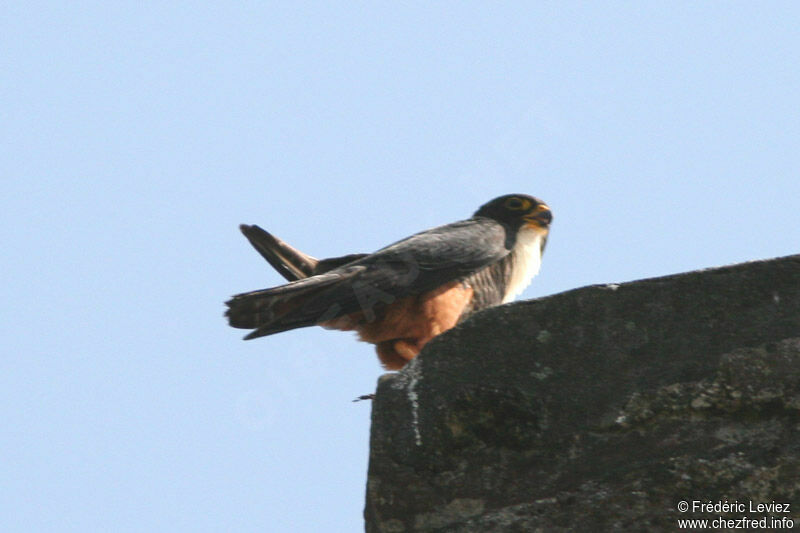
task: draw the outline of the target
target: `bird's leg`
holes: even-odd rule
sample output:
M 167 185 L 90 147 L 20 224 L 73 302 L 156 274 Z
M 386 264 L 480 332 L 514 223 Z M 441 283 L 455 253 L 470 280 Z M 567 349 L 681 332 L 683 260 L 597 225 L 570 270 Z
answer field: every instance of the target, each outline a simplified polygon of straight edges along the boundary
M 421 349 L 418 342 L 413 339 L 399 339 L 394 342 L 394 350 L 400 357 L 406 361 L 410 361 L 418 355 Z
M 383 366 L 388 370 L 399 370 L 418 355 L 421 349 L 420 341 L 416 339 L 409 338 L 405 339 L 394 339 L 376 343 L 376 351 Z
M 383 367 L 388 370 L 400 370 L 408 361 L 398 353 L 395 348 L 395 340 L 387 340 L 376 344 L 376 351 Z

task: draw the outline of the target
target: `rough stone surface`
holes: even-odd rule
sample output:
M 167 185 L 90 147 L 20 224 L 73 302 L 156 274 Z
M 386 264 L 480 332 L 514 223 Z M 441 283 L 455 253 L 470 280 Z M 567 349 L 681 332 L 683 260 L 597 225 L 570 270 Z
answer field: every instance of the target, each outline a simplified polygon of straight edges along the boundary
M 800 255 L 615 285 L 586 287 L 549 297 L 488 309 L 431 342 L 417 359 L 399 373 L 382 376 L 373 406 L 370 460 L 365 514 L 367 532 L 676 531 L 678 518 L 789 517 L 800 528 Z M 680 500 L 727 501 L 792 503 L 791 513 L 729 513 L 677 512 Z

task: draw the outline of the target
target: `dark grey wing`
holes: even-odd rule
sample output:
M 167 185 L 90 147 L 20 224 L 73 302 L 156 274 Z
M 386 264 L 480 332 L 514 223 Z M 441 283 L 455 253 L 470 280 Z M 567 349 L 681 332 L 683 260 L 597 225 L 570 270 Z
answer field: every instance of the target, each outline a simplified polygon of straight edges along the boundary
M 325 273 L 368 256 L 370 254 L 364 253 L 356 253 L 338 257 L 323 259 L 320 260 L 314 270 L 314 275 Z
M 355 312 L 363 312 L 368 320 L 376 310 L 406 296 L 424 293 L 449 282 L 461 279 L 504 258 L 509 252 L 505 226 L 491 219 L 478 217 L 435 228 L 407 238 L 367 256 L 321 275 L 280 287 L 235 296 L 228 304 L 232 326 L 257 328 L 245 338 L 253 338 L 291 329 L 313 325 Z
M 476 217 L 437 227 L 414 235 L 375 252 L 368 259 L 383 260 L 412 257 L 422 270 L 434 272 L 441 270 L 453 269 L 465 273 L 471 272 L 500 260 L 510 252 L 511 245 L 508 238 L 506 226 L 492 219 L 483 217 Z
M 513 266 L 512 260 L 513 255 L 509 254 L 508 256 L 493 264 L 470 275 L 465 281 L 474 289 L 471 305 L 468 313 L 461 314 L 464 319 L 469 313 L 500 304 L 503 300 L 506 292 L 508 280 L 510 279 Z
M 321 274 L 302 279 L 277 287 L 238 294 L 225 303 L 228 307 L 225 314 L 233 328 L 255 329 L 261 333 L 253 332 L 245 338 L 251 338 L 305 326 L 314 325 L 319 317 L 310 316 L 305 309 L 306 302 L 328 288 L 337 284 L 345 283 L 360 272 L 360 268 L 351 268 L 338 272 Z M 264 330 L 269 327 L 269 331 Z

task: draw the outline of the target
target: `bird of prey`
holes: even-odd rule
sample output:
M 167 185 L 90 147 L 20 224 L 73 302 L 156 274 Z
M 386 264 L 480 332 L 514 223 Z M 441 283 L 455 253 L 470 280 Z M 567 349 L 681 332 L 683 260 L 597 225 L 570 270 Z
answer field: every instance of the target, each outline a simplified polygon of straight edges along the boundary
M 251 339 L 293 329 L 317 325 L 330 329 L 355 330 L 363 341 L 375 344 L 380 362 L 389 370 L 399 369 L 416 356 L 427 342 L 475 311 L 509 301 L 521 293 L 539 271 L 552 217 L 549 207 L 541 200 L 525 194 L 511 194 L 494 199 L 480 207 L 471 218 L 423 231 L 370 254 L 356 254 L 320 260 L 303 253 L 255 225 L 241 225 L 240 229 L 256 249 L 289 283 L 284 285 L 235 295 L 228 301 L 226 315 L 232 327 L 254 330 L 244 338 Z

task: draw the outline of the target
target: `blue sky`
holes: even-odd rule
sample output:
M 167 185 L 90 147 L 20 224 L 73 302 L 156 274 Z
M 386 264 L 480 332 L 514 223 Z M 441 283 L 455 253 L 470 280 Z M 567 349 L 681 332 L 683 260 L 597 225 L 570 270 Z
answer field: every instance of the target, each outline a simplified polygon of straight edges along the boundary
M 316 257 L 373 250 L 422 229 L 468 217 L 482 203 L 503 193 L 524 192 L 544 198 L 556 217 L 540 275 L 522 297 L 534 298 L 594 283 L 618 282 L 800 252 L 800 7 L 795 2 L 614 2 L 571 3 L 357 2 L 353 3 L 17 2 L 4 5 L 0 19 L 0 152 L 3 180 L 0 220 L 4 306 L 0 368 L 0 528 L 6 531 L 360 531 L 368 456 L 370 404 L 350 399 L 373 390 L 381 371 L 370 345 L 357 343 L 350 334 L 308 328 L 246 343 L 222 320 L 223 302 L 229 295 L 282 282 L 238 234 L 238 223 L 257 223 Z

